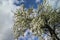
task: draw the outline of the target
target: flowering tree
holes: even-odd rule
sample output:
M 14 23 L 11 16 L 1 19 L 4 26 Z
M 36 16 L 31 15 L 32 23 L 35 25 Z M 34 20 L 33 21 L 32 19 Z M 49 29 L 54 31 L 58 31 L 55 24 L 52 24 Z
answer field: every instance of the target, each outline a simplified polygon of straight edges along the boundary
M 19 40 L 22 38 L 24 38 L 21 40 L 27 39 L 25 37 L 27 37 L 28 39 L 31 37 L 30 34 L 28 35 L 24 35 L 25 32 L 28 28 L 31 32 L 32 30 L 33 35 L 36 36 L 40 37 L 39 38 L 39 40 L 41 39 L 42 40 L 42 37 L 41 36 L 43 33 L 48 35 L 50 37 L 52 38 L 50 40 L 52 39 L 53 40 L 60 40 L 59 35 L 58 37 L 60 25 L 60 11 L 59 13 L 60 9 L 58 12 L 57 10 L 59 9 L 55 9 L 55 10 L 50 7 L 52 6 L 47 5 L 49 6 L 44 5 L 44 3 L 41 5 L 37 7 L 39 8 L 35 10 L 32 8 L 30 8 L 26 10 L 24 7 L 25 6 L 22 6 L 22 10 L 20 9 L 19 8 L 15 14 L 14 12 L 15 19 L 15 23 L 13 28 L 15 37 L 17 40 L 19 36 L 20 36 Z M 43 35 L 44 40 L 46 40 L 44 39 L 49 40 L 47 39 L 46 38 L 47 36 L 44 37 Z M 28 33 L 30 32 L 26 32 Z M 22 35 L 23 37 L 21 37 Z M 36 37 L 34 37 L 34 38 L 35 38 Z M 29 38 L 28 38 L 28 37 L 29 37 Z

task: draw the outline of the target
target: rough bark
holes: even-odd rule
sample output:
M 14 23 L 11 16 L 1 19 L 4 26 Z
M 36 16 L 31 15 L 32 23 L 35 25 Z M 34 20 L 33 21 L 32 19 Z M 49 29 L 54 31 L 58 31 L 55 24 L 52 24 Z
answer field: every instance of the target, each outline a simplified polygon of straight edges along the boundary
M 55 32 L 56 31 L 52 29 L 49 25 L 45 24 L 45 26 L 41 28 L 47 28 L 50 33 L 50 34 L 52 38 L 52 40 L 60 40 Z

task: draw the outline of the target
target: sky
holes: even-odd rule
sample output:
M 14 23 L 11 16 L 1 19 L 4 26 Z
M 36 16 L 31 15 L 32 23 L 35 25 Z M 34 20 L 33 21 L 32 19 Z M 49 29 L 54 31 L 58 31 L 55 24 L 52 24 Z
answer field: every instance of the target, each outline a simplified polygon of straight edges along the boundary
M 15 10 L 19 8 L 21 4 L 24 4 L 26 8 L 28 8 L 32 6 L 33 4 L 34 8 L 37 8 L 37 5 L 43 1 L 41 0 L 0 0 L 0 40 L 13 40 L 13 36 L 12 29 L 11 29 L 13 26 L 13 19 L 14 13 L 11 11 L 17 11 Z M 53 8 L 59 8 L 60 6 L 60 0 L 48 0 L 47 2 L 51 5 L 52 5 Z M 8 37 L 8 38 L 7 39 L 7 37 Z
M 37 4 L 40 4 L 44 1 L 42 0 L 16 0 L 18 1 L 13 3 L 17 6 L 18 6 L 22 4 L 25 4 L 23 5 L 27 8 L 30 8 L 32 6 L 35 8 L 37 8 Z
M 49 0 L 47 1 L 48 3 L 49 4 L 53 7 L 51 8 L 57 9 L 58 8 L 59 10 L 60 6 L 60 0 Z

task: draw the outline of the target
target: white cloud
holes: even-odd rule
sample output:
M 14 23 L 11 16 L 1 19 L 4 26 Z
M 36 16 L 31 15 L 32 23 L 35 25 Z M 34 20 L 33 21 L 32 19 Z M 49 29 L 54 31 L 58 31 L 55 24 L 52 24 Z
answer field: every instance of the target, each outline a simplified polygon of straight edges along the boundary
M 36 0 L 36 3 L 40 2 L 40 0 Z
M 9 29 L 12 27 L 13 23 L 13 15 L 15 15 L 11 12 L 12 10 L 15 11 L 15 9 L 18 7 L 14 5 L 13 2 L 15 0 L 0 0 L 0 40 L 6 40 L 4 39 L 11 40 L 13 39 L 8 39 L 7 37 L 13 37 L 9 35 L 12 33 L 10 32 L 12 29 Z M 7 31 L 8 29 L 9 31 Z M 9 32 L 11 33 L 8 33 Z M 8 36 L 6 36 L 6 35 L 7 35 Z
M 60 0 L 47 0 L 48 3 L 54 8 L 59 8 L 60 6 Z
M 21 0 L 21 2 L 24 2 L 24 0 Z
M 15 3 L 18 4 L 24 2 L 24 0 L 19 0 L 21 1 L 15 0 Z
M 17 0 L 13 1 L 17 4 L 19 4 L 19 1 Z

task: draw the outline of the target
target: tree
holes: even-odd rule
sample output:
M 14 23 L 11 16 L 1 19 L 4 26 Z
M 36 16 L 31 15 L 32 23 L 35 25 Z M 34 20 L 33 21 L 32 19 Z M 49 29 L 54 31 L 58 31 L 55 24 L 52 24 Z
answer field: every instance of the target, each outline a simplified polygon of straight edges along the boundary
M 36 9 L 34 13 L 33 9 L 34 10 L 33 8 L 28 8 L 30 9 L 25 10 L 24 6 L 22 6 L 22 10 L 18 9 L 16 13 L 14 13 L 15 19 L 14 27 L 13 27 L 15 38 L 19 39 L 17 38 L 22 35 L 25 36 L 23 35 L 26 30 L 29 29 L 33 32 L 33 35 L 35 35 L 39 37 L 40 37 L 41 40 L 43 39 L 41 37 L 42 33 L 45 33 L 52 38 L 52 40 L 60 40 L 59 36 L 57 34 L 59 33 L 57 31 L 60 26 L 60 12 L 57 12 L 58 9 L 55 9 L 55 10 L 51 8 L 52 7 L 48 5 L 47 7 L 43 4 L 39 6 L 38 9 Z M 47 34 L 47 33 L 48 33 L 49 34 Z
M 58 25 L 60 25 L 60 21 L 59 20 L 60 20 L 60 14 L 57 13 L 57 12 L 54 11 L 54 12 L 51 13 L 51 12 L 50 13 L 47 13 L 46 14 L 44 13 L 44 14 L 41 14 L 41 19 L 43 19 L 44 20 L 44 26 L 40 28 L 42 28 L 45 29 L 45 31 L 48 31 L 49 32 L 53 40 L 60 40 L 59 37 L 57 36 L 57 33 L 56 33 L 56 27 L 58 27 L 59 28 Z M 47 30 L 46 30 L 47 29 Z

